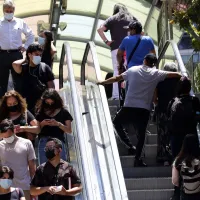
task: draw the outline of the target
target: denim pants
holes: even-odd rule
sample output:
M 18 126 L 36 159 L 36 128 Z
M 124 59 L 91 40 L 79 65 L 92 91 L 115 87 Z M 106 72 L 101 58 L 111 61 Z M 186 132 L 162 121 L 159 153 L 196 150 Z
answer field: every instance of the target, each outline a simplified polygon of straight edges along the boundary
M 46 145 L 47 141 L 49 137 L 43 137 L 39 139 L 38 146 L 38 162 L 40 166 L 42 163 L 47 162 L 47 158 L 46 158 L 44 149 Z M 62 145 L 61 160 L 62 158 L 65 162 L 67 159 L 67 153 L 65 144 L 62 140 Z

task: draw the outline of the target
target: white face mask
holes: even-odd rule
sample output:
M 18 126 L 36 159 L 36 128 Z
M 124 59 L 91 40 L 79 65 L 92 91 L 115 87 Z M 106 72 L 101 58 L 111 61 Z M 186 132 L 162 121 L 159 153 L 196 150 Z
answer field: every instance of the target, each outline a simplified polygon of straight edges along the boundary
M 14 13 L 4 13 L 4 18 L 7 20 L 12 20 L 14 15 Z
M 12 136 L 11 136 L 7 138 L 3 138 L 4 141 L 9 144 L 13 143 L 13 142 L 15 138 L 13 134 Z
M 38 42 L 40 45 L 44 45 L 45 43 L 45 38 L 38 36 Z
M 12 184 L 12 180 L 10 179 L 0 179 L 0 186 L 5 189 L 9 189 L 10 188 Z
M 36 65 L 38 65 L 41 61 L 41 56 L 33 56 L 33 58 L 32 62 Z

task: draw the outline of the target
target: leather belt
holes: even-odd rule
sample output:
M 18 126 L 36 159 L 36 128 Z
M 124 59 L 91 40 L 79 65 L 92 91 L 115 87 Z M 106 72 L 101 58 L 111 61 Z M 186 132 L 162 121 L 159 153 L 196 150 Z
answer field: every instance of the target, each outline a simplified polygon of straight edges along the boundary
M 17 49 L 5 50 L 0 49 L 0 53 L 8 53 L 19 52 L 21 50 Z

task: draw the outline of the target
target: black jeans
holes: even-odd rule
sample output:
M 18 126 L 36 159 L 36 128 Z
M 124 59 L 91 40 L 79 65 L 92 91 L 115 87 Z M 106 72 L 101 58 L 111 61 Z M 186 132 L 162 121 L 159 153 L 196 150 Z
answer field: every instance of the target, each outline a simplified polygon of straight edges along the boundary
M 129 138 L 125 131 L 124 132 L 124 127 L 127 125 L 133 125 L 135 131 L 137 136 L 138 140 L 136 147 L 136 154 L 135 158 L 138 159 L 140 159 L 141 155 L 145 140 L 145 135 L 150 113 L 148 110 L 142 108 L 122 107 L 120 111 L 118 112 L 113 121 L 114 126 L 118 134 L 123 141 L 127 141 L 127 146 L 128 146 L 132 147 L 132 143 L 131 143 Z
M 0 51 L 0 83 L 0 98 L 4 95 L 7 90 L 8 80 L 9 76 L 9 72 L 10 68 L 13 76 L 13 79 L 17 78 L 18 76 L 14 71 L 12 67 L 12 63 L 17 60 L 23 58 L 22 53 L 20 51 L 12 52 Z

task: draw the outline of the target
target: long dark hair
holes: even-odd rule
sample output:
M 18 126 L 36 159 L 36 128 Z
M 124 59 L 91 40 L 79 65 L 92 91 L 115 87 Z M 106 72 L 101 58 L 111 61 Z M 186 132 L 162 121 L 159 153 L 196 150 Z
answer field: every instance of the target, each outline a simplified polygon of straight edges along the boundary
M 36 107 L 35 109 L 37 114 L 42 113 L 46 112 L 45 111 L 45 101 L 46 99 L 50 99 L 54 101 L 54 110 L 50 111 L 53 113 L 56 109 L 63 108 L 63 101 L 62 99 L 56 90 L 52 88 L 46 90 L 45 91 L 42 95 L 40 100 L 37 102 Z
M 13 97 L 16 98 L 16 99 L 18 103 L 18 109 L 21 114 L 25 114 L 25 112 L 27 109 L 27 104 L 25 100 L 19 93 L 14 90 L 13 90 L 6 92 L 4 96 L 2 98 L 0 108 L 1 106 L 0 113 L 0 121 L 4 120 L 4 119 L 9 117 L 9 112 L 7 104 L 7 100 L 9 97 Z
M 125 5 L 120 3 L 119 3 L 115 4 L 115 5 L 113 9 L 113 15 L 115 15 L 118 20 L 124 20 L 122 19 L 127 20 L 133 21 L 131 20 L 138 20 L 134 17 L 132 17 L 134 16 L 130 13 Z
M 51 31 L 47 30 L 43 31 L 43 32 L 46 38 L 45 39 L 45 43 L 43 52 L 43 56 L 46 55 L 44 56 L 48 55 L 47 56 L 51 55 L 51 44 L 53 40 L 53 33 Z
M 198 136 L 194 134 L 189 134 L 185 136 L 181 150 L 177 157 L 176 162 L 177 164 L 181 164 L 184 160 L 188 167 L 190 167 L 192 166 L 191 162 L 196 158 L 199 159 L 200 157 L 200 150 L 199 145 Z

